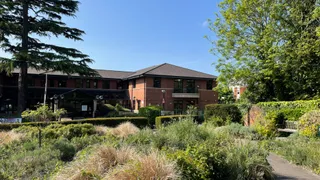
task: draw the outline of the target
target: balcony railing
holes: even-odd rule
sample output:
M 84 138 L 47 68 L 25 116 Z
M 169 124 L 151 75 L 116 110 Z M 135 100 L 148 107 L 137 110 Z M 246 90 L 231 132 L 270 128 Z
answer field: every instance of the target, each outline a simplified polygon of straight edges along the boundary
M 198 93 L 198 88 L 175 88 L 173 93 Z
M 198 89 L 196 88 L 184 88 L 182 89 L 174 89 L 174 91 L 172 95 L 172 97 L 177 98 L 198 98 L 200 97 L 198 91 Z

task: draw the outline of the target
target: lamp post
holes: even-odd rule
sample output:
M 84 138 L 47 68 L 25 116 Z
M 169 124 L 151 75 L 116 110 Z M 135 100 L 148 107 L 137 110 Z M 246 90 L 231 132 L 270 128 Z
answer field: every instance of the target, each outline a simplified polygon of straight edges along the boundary
M 162 105 L 164 111 L 165 108 L 165 94 L 166 90 L 163 90 L 161 91 L 163 95 L 162 100 Z
M 43 104 L 45 107 L 46 103 L 47 91 L 47 85 L 48 75 L 49 74 L 45 73 L 45 87 L 44 96 L 44 100 Z

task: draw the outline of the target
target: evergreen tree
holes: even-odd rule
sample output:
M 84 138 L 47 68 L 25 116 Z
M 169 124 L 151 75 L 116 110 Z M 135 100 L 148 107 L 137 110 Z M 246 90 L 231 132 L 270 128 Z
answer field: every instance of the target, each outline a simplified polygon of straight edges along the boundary
M 8 58 L 0 57 L 0 70 L 4 70 L 9 73 L 15 68 L 19 68 L 20 70 L 18 81 L 18 112 L 21 113 L 25 108 L 25 102 L 27 87 L 27 80 L 28 68 L 33 68 L 40 70 L 60 71 L 67 74 L 77 73 L 80 75 L 90 76 L 97 75 L 95 71 L 89 68 L 88 64 L 94 61 L 77 49 L 63 47 L 43 42 L 37 38 L 42 37 L 63 37 L 77 41 L 82 40 L 81 37 L 85 32 L 75 28 L 68 27 L 62 20 L 62 16 L 74 16 L 78 9 L 79 2 L 75 0 L 0 0 L 0 47 L 3 51 L 12 55 L 12 58 Z

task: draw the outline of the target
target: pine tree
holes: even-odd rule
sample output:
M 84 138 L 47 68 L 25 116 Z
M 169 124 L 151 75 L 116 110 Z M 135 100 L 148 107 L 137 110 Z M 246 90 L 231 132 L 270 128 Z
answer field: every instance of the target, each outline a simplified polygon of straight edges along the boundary
M 68 27 L 62 20 L 62 16 L 69 16 L 74 17 L 78 9 L 79 2 L 75 0 L 0 0 L 0 47 L 3 51 L 12 55 L 12 58 L 8 58 L 0 57 L 0 70 L 10 73 L 15 67 L 20 69 L 18 81 L 18 112 L 21 113 L 25 108 L 25 99 L 27 88 L 27 80 L 28 68 L 33 68 L 40 70 L 60 71 L 67 74 L 79 73 L 79 75 L 90 76 L 96 75 L 95 71 L 88 67 L 88 63 L 94 62 L 89 56 L 76 49 L 63 47 L 43 42 L 37 38 L 42 37 L 49 37 L 54 36 L 58 38 L 63 37 L 77 41 L 82 40 L 81 37 L 85 32 L 75 28 Z

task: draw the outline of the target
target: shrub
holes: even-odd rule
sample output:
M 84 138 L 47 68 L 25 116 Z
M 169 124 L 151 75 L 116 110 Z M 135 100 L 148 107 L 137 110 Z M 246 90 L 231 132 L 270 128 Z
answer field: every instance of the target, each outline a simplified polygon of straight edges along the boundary
M 135 126 L 131 123 L 130 122 L 126 122 L 124 123 L 123 123 L 119 125 L 115 128 L 111 130 L 111 134 L 112 134 L 117 137 L 124 138 L 129 137 L 127 136 L 132 135 L 137 133 L 141 130 Z
M 122 111 L 127 112 L 131 112 L 131 110 L 126 108 L 125 108 L 118 103 L 117 103 L 115 107 L 115 110 L 119 112 Z
M 123 147 L 125 148 L 116 149 L 112 147 L 104 146 L 99 146 L 93 149 L 96 152 L 89 156 L 88 159 L 84 159 L 80 161 L 76 161 L 72 162 L 69 166 L 61 170 L 53 179 L 79 179 L 84 176 L 84 174 L 92 176 L 97 177 L 100 179 L 109 171 L 114 167 L 118 165 L 123 165 L 131 160 L 137 159 L 137 154 L 135 150 L 131 148 Z
M 142 179 L 146 180 L 153 179 L 179 179 L 179 174 L 176 169 L 175 162 L 174 164 L 171 160 L 170 162 L 166 157 L 162 155 L 157 152 L 153 152 L 149 154 L 144 156 L 139 156 L 136 160 L 121 167 L 121 166 L 116 167 L 113 171 L 106 176 L 105 179 L 115 180 L 122 179 Z
M 262 139 L 261 135 L 254 129 L 252 127 L 244 126 L 240 124 L 236 123 L 233 123 L 227 126 L 224 126 L 216 128 L 215 131 L 218 131 L 218 133 L 226 133 L 232 136 L 237 138 L 244 139 L 257 140 Z
M 206 140 L 209 136 L 208 132 L 198 127 L 198 124 L 195 123 L 192 118 L 185 118 L 178 121 L 158 130 L 158 131 L 154 137 L 153 142 L 156 147 L 160 148 L 163 146 L 180 148 L 184 148 L 188 146 L 186 145 L 197 143 L 197 142 Z
M 179 121 L 177 120 L 185 118 L 193 117 L 194 120 L 197 120 L 197 116 L 183 115 L 172 115 L 168 116 L 160 116 L 156 117 L 156 121 L 155 124 L 157 129 L 161 128 L 162 126 L 163 128 L 163 125 L 169 124 L 175 121 Z
M 317 135 L 318 128 L 320 127 L 320 110 L 314 110 L 305 114 L 299 119 L 298 126 L 299 133 L 305 136 L 312 137 L 316 137 Z
M 148 119 L 144 117 L 116 117 L 112 118 L 90 118 L 79 120 L 66 121 L 52 122 L 36 122 L 20 123 L 4 124 L 0 124 L 0 130 L 10 130 L 15 128 L 19 128 L 21 126 L 33 126 L 44 127 L 53 124 L 60 124 L 64 125 L 73 124 L 82 124 L 87 123 L 95 125 L 103 125 L 111 127 L 114 127 L 124 122 L 128 121 L 136 125 L 137 127 L 142 128 L 148 126 Z
M 266 138 L 270 138 L 276 136 L 277 132 L 277 123 L 279 120 L 279 113 L 275 112 L 269 112 L 265 117 L 261 118 L 256 121 L 255 122 L 253 126 L 256 131 L 262 136 Z
M 305 114 L 308 110 L 300 108 L 292 109 L 286 108 L 284 108 L 279 110 L 279 113 L 282 113 L 284 117 L 284 121 L 298 121 L 301 116 Z
M 93 125 L 91 124 L 69 124 L 71 125 L 64 126 L 60 128 L 57 130 L 57 134 L 61 137 L 64 137 L 68 139 L 72 139 L 74 137 L 78 137 L 95 134 L 95 129 Z M 45 131 L 44 132 L 45 134 Z
M 56 110 L 58 111 L 52 112 L 54 111 L 48 108 L 50 107 L 41 105 L 42 106 L 38 106 L 36 110 L 27 110 L 23 112 L 22 112 L 21 116 L 29 121 L 49 121 L 53 119 L 58 120 L 58 118 L 62 115 L 66 113 L 66 110 L 62 109 Z
M 266 111 L 271 111 L 281 109 L 299 109 L 314 110 L 319 108 L 320 106 L 320 100 L 300 100 L 296 101 L 289 101 L 271 102 L 261 102 L 257 104 L 260 107 Z
M 236 105 L 222 104 L 208 104 L 210 105 L 206 105 L 205 108 L 204 117 L 206 121 L 210 121 L 211 120 L 215 121 L 218 126 L 221 126 L 230 124 L 231 122 L 240 123 L 241 123 L 241 113 L 237 106 Z
M 161 107 L 157 106 L 149 106 L 145 107 L 141 107 L 139 110 L 139 114 L 140 116 L 148 118 L 148 122 L 151 127 L 155 125 L 155 121 L 156 117 L 161 115 Z
M 12 131 L 6 132 L 2 131 L 4 132 L 0 132 L 0 145 L 7 144 L 11 143 L 13 141 L 17 141 L 23 138 L 23 134 Z
M 60 139 L 54 143 L 53 147 L 58 150 L 60 151 L 60 159 L 63 161 L 71 161 L 76 153 L 76 149 L 75 148 L 68 140 L 64 139 Z
M 41 149 L 37 149 L 28 151 L 17 152 L 11 151 L 12 154 L 0 160 L 0 174 L 4 174 L 12 179 L 47 179 L 53 170 L 62 163 L 59 159 L 60 159 L 60 152 L 54 148 L 48 147 L 42 147 Z

